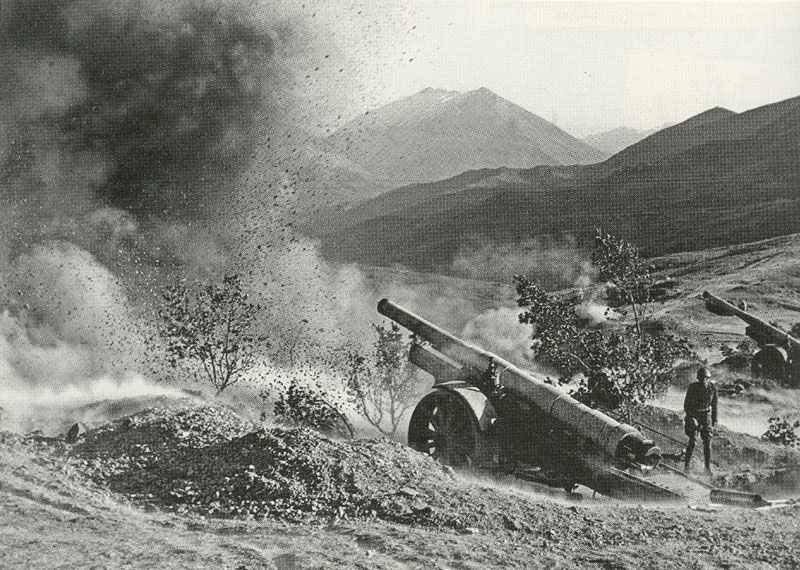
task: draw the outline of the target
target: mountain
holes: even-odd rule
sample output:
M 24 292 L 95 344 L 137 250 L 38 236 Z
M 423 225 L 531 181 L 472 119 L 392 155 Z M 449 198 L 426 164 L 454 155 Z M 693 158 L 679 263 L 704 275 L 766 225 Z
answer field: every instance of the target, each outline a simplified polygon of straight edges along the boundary
M 598 149 L 610 155 L 615 154 L 624 149 L 638 142 L 648 136 L 658 131 L 660 129 L 640 130 L 627 127 L 619 127 L 610 130 L 588 136 L 581 139 L 585 143 Z
M 606 171 L 628 166 L 650 164 L 662 161 L 715 139 L 725 140 L 725 120 L 736 116 L 735 112 L 719 107 L 715 107 L 692 117 L 678 124 L 659 131 L 645 138 L 640 142 L 625 149 L 613 156 L 602 165 Z
M 351 121 L 325 139 L 330 151 L 345 157 L 381 182 L 399 185 L 444 179 L 468 170 L 489 167 L 530 167 L 541 165 L 589 164 L 606 159 L 608 155 L 582 142 L 538 116 L 484 88 L 464 93 L 428 88 L 416 94 L 371 111 Z
M 514 251 L 514 245 L 555 236 L 571 236 L 579 244 L 589 244 L 595 227 L 601 227 L 635 242 L 647 256 L 746 242 L 800 231 L 800 96 L 738 114 L 716 107 L 672 127 L 659 131 L 599 164 L 580 166 L 541 166 L 530 169 L 489 169 L 467 172 L 440 182 L 412 185 L 385 193 L 348 211 L 343 220 L 345 227 L 328 236 L 324 244 L 328 255 L 341 259 L 387 265 L 397 263 L 425 271 L 454 272 L 454 260 L 480 250 L 504 244 L 505 251 Z

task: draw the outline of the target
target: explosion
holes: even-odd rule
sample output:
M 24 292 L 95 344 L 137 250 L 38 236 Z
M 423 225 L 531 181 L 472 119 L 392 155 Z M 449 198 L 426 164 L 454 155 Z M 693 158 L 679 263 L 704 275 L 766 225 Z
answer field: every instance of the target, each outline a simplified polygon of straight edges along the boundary
M 345 290 L 358 283 L 359 275 L 329 268 L 296 230 L 298 165 L 269 140 L 298 137 L 289 114 L 296 92 L 289 54 L 317 49 L 300 41 L 298 10 L 262 2 L 194 0 L 89 2 L 82 0 L 1 1 L 0 74 L 7 79 L 0 87 L 0 361 L 3 407 L 18 407 L 35 393 L 42 400 L 61 390 L 97 382 L 141 378 L 153 356 L 146 341 L 153 333 L 153 304 L 164 285 L 177 279 L 216 278 L 227 272 L 241 272 L 253 290 L 276 307 L 295 301 L 296 314 L 275 308 L 264 327 L 280 328 L 283 334 L 304 334 L 337 328 L 337 313 L 351 309 Z M 296 331 L 288 324 L 313 319 L 314 331 Z M 279 199 L 272 199 L 273 188 L 279 188 Z

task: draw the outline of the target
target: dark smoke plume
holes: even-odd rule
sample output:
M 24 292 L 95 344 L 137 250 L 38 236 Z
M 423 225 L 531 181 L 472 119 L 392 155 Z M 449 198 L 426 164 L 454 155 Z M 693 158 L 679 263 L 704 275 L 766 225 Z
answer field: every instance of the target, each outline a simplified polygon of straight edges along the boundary
M 90 2 L 74 0 L 29 0 L 3 4 L 3 54 L 23 54 L 14 75 L 26 75 L 38 61 L 51 59 L 50 65 L 73 66 L 76 73 L 62 78 L 62 89 L 80 92 L 79 99 L 60 109 L 43 109 L 29 118 L 37 127 L 49 129 L 73 155 L 93 156 L 106 172 L 102 179 L 95 181 L 95 193 L 104 203 L 140 214 L 187 215 L 209 206 L 208 194 L 242 167 L 252 152 L 254 119 L 259 107 L 265 70 L 275 46 L 267 31 L 256 28 L 246 13 L 227 3 L 203 2 Z M 14 97 L 14 83 L 6 84 L 4 98 Z
M 163 284 L 181 276 L 217 274 L 228 263 L 229 244 L 235 241 L 218 209 L 236 189 L 236 177 L 245 170 L 265 129 L 270 128 L 271 79 L 278 76 L 271 20 L 263 4 L 224 0 L 104 0 L 0 0 L 0 398 L 24 397 L 29 388 L 55 389 L 104 379 L 119 379 L 147 371 L 140 359 L 147 356 L 142 334 L 152 328 L 144 301 L 155 298 Z

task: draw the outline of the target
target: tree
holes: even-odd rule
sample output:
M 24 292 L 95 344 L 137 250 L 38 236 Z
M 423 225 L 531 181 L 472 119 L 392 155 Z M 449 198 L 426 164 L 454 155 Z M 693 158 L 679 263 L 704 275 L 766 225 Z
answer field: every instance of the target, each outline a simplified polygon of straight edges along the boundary
M 567 383 L 580 373 L 579 385 L 572 395 L 588 405 L 613 410 L 630 411 L 664 392 L 671 381 L 676 361 L 691 354 L 688 341 L 668 335 L 647 333 L 641 325 L 651 280 L 649 269 L 633 246 L 624 241 L 599 231 L 592 260 L 602 278 L 614 284 L 625 297 L 633 310 L 634 323 L 618 331 L 583 328 L 575 310 L 575 302 L 554 297 L 534 282 L 524 277 L 515 277 L 519 306 L 525 309 L 520 315 L 520 322 L 533 325 L 533 349 L 539 361 L 554 368 L 560 375 L 559 382 Z
M 397 323 L 392 323 L 390 327 L 372 324 L 377 336 L 371 358 L 366 358 L 353 351 L 347 355 L 349 372 L 346 376 L 346 388 L 352 396 L 357 411 L 372 425 L 385 435 L 391 436 L 396 433 L 404 416 L 416 402 L 418 396 L 417 387 L 419 382 L 417 371 L 408 360 L 410 342 L 405 341 Z
M 205 283 L 187 287 L 183 282 L 167 287 L 162 293 L 163 305 L 159 312 L 160 322 L 159 334 L 165 342 L 170 366 L 176 367 L 182 363 L 193 362 L 200 367 L 193 372 L 215 388 L 218 394 L 241 379 L 243 374 L 256 364 L 259 354 L 266 344 L 266 337 L 254 333 L 253 326 L 262 306 L 249 302 L 239 275 L 226 275 L 220 283 Z
M 599 278 L 607 282 L 615 289 L 617 293 L 632 309 L 635 328 L 640 337 L 644 336 L 640 325 L 644 315 L 644 307 L 651 299 L 650 291 L 654 281 L 650 271 L 650 266 L 640 256 L 637 248 L 625 240 L 604 232 L 600 229 L 596 229 L 595 244 L 591 258 L 592 265 L 597 268 Z

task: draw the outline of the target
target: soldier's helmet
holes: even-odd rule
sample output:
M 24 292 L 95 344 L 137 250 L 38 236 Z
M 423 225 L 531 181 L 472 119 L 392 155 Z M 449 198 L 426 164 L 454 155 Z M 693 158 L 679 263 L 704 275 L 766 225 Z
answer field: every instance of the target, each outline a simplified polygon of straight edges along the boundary
M 699 380 L 708 379 L 712 376 L 711 375 L 710 371 L 705 367 L 700 367 L 697 372 L 697 379 Z

